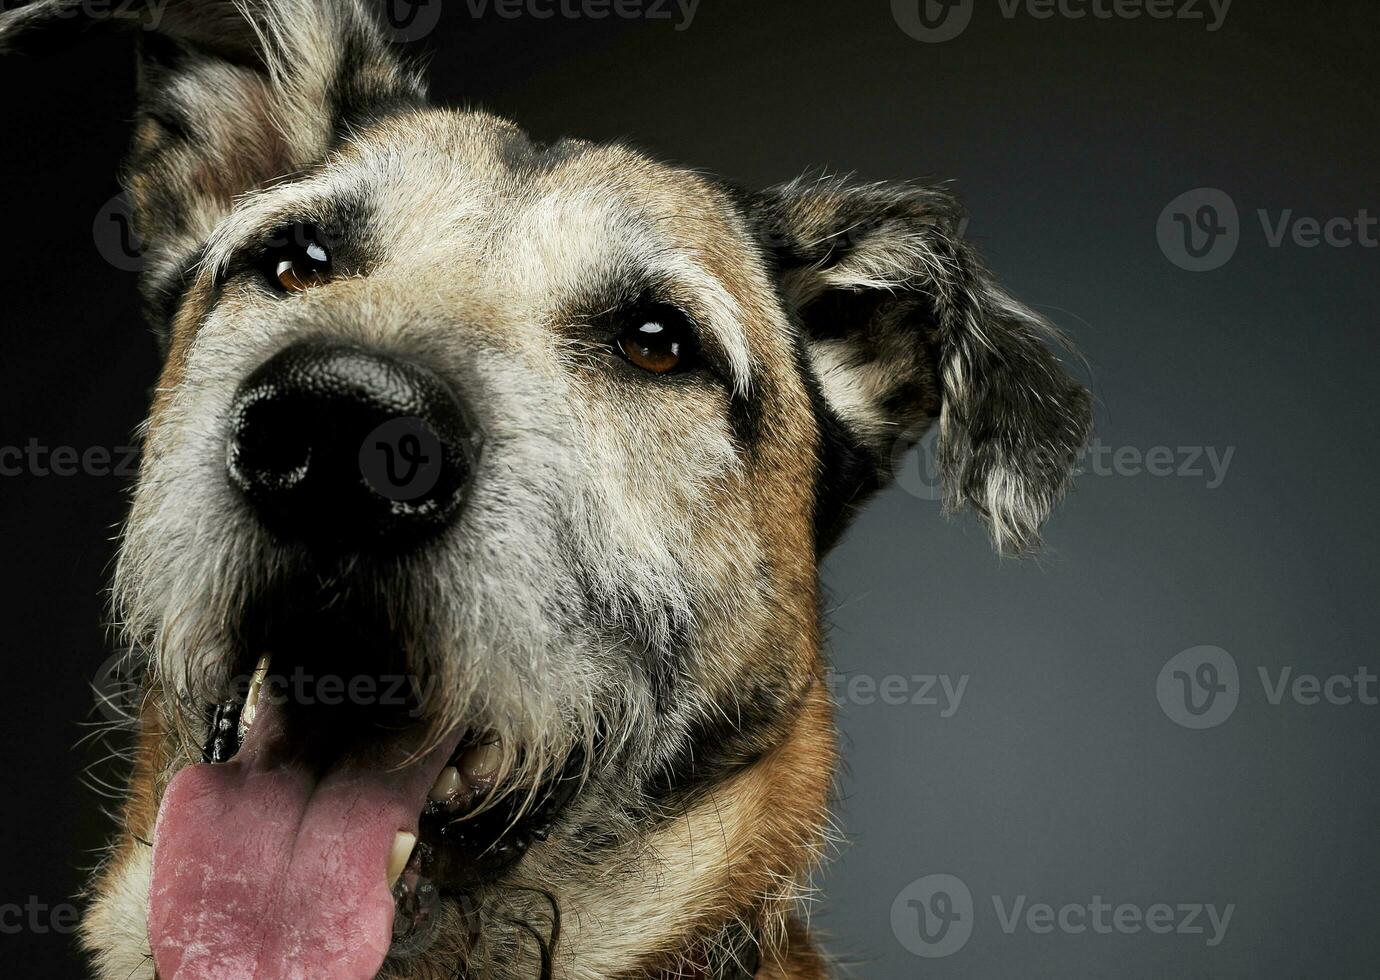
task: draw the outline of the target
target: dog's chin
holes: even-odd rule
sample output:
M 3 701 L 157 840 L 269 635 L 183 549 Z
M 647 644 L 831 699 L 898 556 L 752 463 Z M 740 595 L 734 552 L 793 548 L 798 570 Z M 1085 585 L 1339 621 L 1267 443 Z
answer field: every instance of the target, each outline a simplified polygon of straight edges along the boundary
M 325 649 L 337 666 L 405 660 L 381 654 L 371 622 L 332 615 L 327 622 L 308 615 L 314 642 L 311 656 L 284 655 L 303 641 L 302 626 L 274 635 L 263 619 L 243 631 L 274 654 L 260 658 L 243 690 L 208 708 L 209 730 L 201 764 L 181 769 L 166 788 L 156 823 L 148 928 L 158 975 L 189 980 L 227 976 L 372 978 L 390 954 L 407 955 L 427 946 L 448 897 L 470 911 L 469 897 L 514 868 L 534 843 L 544 840 L 577 791 L 586 770 L 586 750 L 578 744 L 556 762 L 534 761 L 520 739 L 484 724 L 442 725 L 429 715 L 425 684 L 402 683 L 384 670 L 321 672 Z

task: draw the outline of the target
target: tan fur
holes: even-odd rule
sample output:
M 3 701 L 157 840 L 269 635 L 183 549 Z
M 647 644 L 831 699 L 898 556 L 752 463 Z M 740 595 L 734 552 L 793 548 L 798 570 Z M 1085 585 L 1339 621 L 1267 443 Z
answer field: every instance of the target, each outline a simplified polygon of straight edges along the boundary
M 469 936 L 457 901 L 441 904 L 442 935 L 417 958 L 387 963 L 380 978 L 453 978 L 461 960 L 478 980 L 487 957 L 506 978 L 538 974 L 538 949 L 512 926 L 561 916 L 551 975 L 562 980 L 720 980 L 711 968 L 738 932 L 761 944 L 760 980 L 821 980 L 830 972 L 799 916 L 826 842 L 836 742 L 822 654 L 818 562 L 852 506 L 887 477 L 891 463 L 938 417 L 946 501 L 973 503 L 1004 548 L 1027 549 L 1059 496 L 1087 425 L 1086 396 L 1043 346 L 1048 325 L 998 289 L 958 235 L 955 202 L 936 189 L 802 181 L 743 200 L 715 181 L 621 147 L 572 142 L 537 148 L 506 119 L 426 107 L 423 83 L 386 43 L 364 0 L 170 0 L 162 38 L 181 48 L 177 58 L 145 60 L 128 182 L 146 252 L 145 296 L 168 344 L 115 581 L 118 616 L 148 668 L 130 783 L 116 838 L 94 881 L 82 937 L 103 980 L 152 977 L 145 922 L 156 815 L 170 777 L 199 759 L 207 706 L 222 702 L 244 657 L 231 628 L 287 561 L 227 480 L 225 423 L 241 380 L 289 345 L 311 336 L 422 362 L 457 391 L 487 442 L 463 511 L 388 599 L 422 611 L 387 609 L 408 674 L 436 683 L 424 717 L 434 739 L 451 730 L 484 731 L 501 739 L 503 780 L 536 787 L 575 745 L 646 749 L 621 771 L 587 758 L 587 780 L 568 817 L 483 892 L 495 938 Z M 618 357 L 605 315 L 627 309 L 639 289 L 683 310 L 714 359 L 682 384 L 640 376 Z M 333 280 L 302 293 L 279 294 L 255 266 L 282 227 L 327 223 L 341 201 L 353 206 L 351 233 Z M 0 16 L 0 52 L 44 17 L 69 11 L 77 0 L 42 0 Z M 720 737 L 741 754 L 707 777 L 680 750 L 713 751 Z M 609 820 L 596 846 L 578 838 L 579 820 Z M 670 770 L 680 781 L 659 797 L 647 787 Z M 835 312 L 863 298 L 862 321 Z
M 469 227 L 493 244 L 505 220 L 512 222 L 511 248 L 500 244 L 501 267 L 470 278 L 490 291 L 455 295 L 473 330 L 546 373 L 550 346 L 512 322 L 535 297 L 554 309 L 562 301 L 557 274 L 602 262 L 610 242 L 608 222 L 630 214 L 678 248 L 718 284 L 734 316 L 716 321 L 726 344 L 750 349 L 767 414 L 766 432 L 750 465 L 699 485 L 701 497 L 659 502 L 683 482 L 668 461 L 644 456 L 645 428 L 627 446 L 609 445 L 597 457 L 612 460 L 642 456 L 646 473 L 604 477 L 603 487 L 634 479 L 625 499 L 658 508 L 639 518 L 659 522 L 662 511 L 689 516 L 695 538 L 684 542 L 711 587 L 725 589 L 722 613 L 704 619 L 697 644 L 720 653 L 705 660 L 704 693 L 731 715 L 745 677 L 780 676 L 804 700 L 788 739 L 750 769 L 714 789 L 630 854 L 612 858 L 625 869 L 615 880 L 589 881 L 560 894 L 565 924 L 557 959 L 557 975 L 575 980 L 648 976 L 685 967 L 700 941 L 739 919 L 763 939 L 763 976 L 822 977 L 821 967 L 794 915 L 822 847 L 835 749 L 819 650 L 817 581 L 809 495 L 816 434 L 811 409 L 793 370 L 787 332 L 764 270 L 740 250 L 727 254 L 723 244 L 743 236 L 727 206 L 704 208 L 718 193 L 697 179 L 616 149 L 592 149 L 546 175 L 542 186 L 520 188 L 495 182 L 494 146 L 512 125 L 484 115 L 442 115 L 392 122 L 357 137 L 333 166 L 370 166 L 378 147 L 397 147 L 402 130 L 446 147 L 446 174 L 399 189 L 389 204 L 399 240 L 419 243 L 372 271 L 369 281 L 335 288 L 334 303 L 347 308 L 396 284 L 425 292 L 418 277 L 444 274 L 428 288 L 444 294 L 455 277 L 455 259 L 470 251 Z M 176 768 L 191 759 L 191 745 L 172 759 L 169 720 L 152 699 L 143 714 L 143 733 L 123 832 L 99 878 L 85 937 L 112 968 L 128 966 L 126 949 L 114 956 L 110 939 L 140 918 L 130 905 L 147 893 L 147 851 L 161 788 Z M 185 411 L 173 399 L 195 369 L 197 345 L 218 320 L 252 316 L 247 300 L 227 295 L 212 315 L 207 264 L 182 308 L 150 421 L 150 449 L 155 461 L 164 442 L 159 435 Z M 620 412 L 624 393 L 604 391 L 594 379 L 585 399 L 589 431 L 621 438 Z M 688 431 L 714 432 L 724 424 L 717 408 L 686 403 L 653 442 L 672 447 Z M 541 252 L 544 232 L 554 226 L 560 242 L 592 245 L 587 257 Z M 450 967 L 440 959 L 393 968 L 390 976 L 441 976 Z M 738 592 L 758 562 L 769 569 L 768 593 Z M 264 225 L 251 201 L 235 220 L 242 226 Z M 412 166 L 441 160 L 421 149 Z M 494 220 L 502 196 L 511 219 Z M 436 224 L 436 215 L 450 215 L 450 228 Z M 312 178 L 294 196 L 309 197 Z

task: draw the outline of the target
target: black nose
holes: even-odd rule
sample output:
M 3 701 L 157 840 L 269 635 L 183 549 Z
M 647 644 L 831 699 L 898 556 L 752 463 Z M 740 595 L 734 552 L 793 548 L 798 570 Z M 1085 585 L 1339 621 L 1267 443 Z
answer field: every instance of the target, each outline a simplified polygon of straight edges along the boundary
M 247 378 L 238 391 L 231 411 L 228 462 L 229 475 L 273 533 L 318 547 L 347 551 L 410 545 L 446 526 L 460 505 L 478 453 L 477 433 L 450 389 L 433 373 L 415 364 L 350 345 L 311 341 L 298 343 L 274 356 Z

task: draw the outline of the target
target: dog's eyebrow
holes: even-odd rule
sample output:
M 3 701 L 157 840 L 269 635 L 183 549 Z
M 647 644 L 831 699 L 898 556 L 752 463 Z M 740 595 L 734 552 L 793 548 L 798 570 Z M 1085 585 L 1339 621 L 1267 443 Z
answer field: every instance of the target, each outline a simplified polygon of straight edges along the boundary
M 693 313 L 697 324 L 712 335 L 711 342 L 722 355 L 728 373 L 734 399 L 746 399 L 752 391 L 752 368 L 751 357 L 741 319 L 741 307 L 724 285 L 682 250 L 666 249 L 655 254 L 647 265 L 647 272 L 673 299 Z
M 310 216 L 314 220 L 323 220 L 331 210 L 339 209 L 339 186 L 333 186 L 328 177 L 319 174 L 292 183 L 290 190 L 282 184 L 253 191 L 236 199 L 234 210 L 211 231 L 205 245 L 199 271 L 219 280 L 229 270 L 239 249 L 247 243 L 262 239 L 282 225 L 290 215 L 295 221 Z
M 520 278 L 534 275 L 551 284 L 557 301 L 597 311 L 649 286 L 663 299 L 687 311 L 705 336 L 701 337 L 718 354 L 734 399 L 746 400 L 752 392 L 753 366 L 741 304 L 721 278 L 713 273 L 712 246 L 701 234 L 675 233 L 676 216 L 666 214 L 665 205 L 608 183 L 570 187 L 554 178 L 535 190 L 515 218 L 511 231 L 512 274 Z

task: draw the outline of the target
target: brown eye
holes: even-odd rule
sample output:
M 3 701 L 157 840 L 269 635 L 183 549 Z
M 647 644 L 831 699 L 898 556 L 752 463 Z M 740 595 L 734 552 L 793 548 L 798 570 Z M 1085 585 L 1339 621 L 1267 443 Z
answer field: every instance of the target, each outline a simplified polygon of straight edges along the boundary
M 299 223 L 285 227 L 275 234 L 267 249 L 268 271 L 278 287 L 287 292 L 299 292 L 326 283 L 332 276 L 332 262 L 329 250 L 322 242 L 319 230 L 313 225 Z
M 698 352 L 695 330 L 682 313 L 672 307 L 658 307 L 633 318 L 628 327 L 617 337 L 617 347 L 621 354 L 634 365 L 651 373 L 662 375 L 692 367 Z

